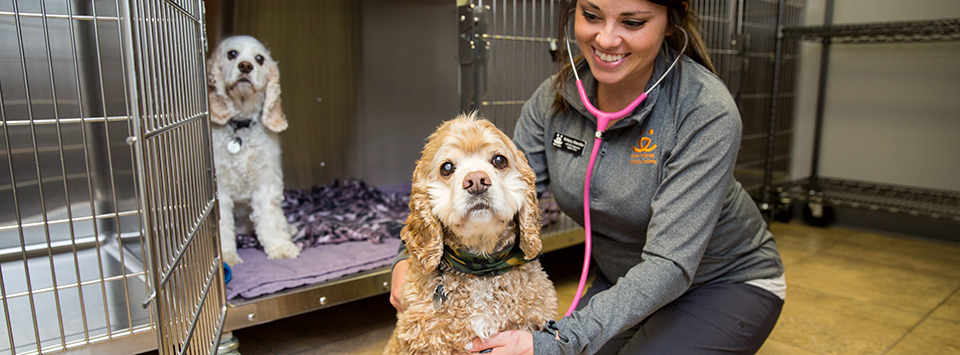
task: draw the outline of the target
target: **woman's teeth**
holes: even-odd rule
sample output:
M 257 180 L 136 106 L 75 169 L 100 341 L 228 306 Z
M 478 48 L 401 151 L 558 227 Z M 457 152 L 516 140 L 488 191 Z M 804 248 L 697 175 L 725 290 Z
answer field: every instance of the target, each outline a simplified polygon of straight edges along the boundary
M 610 55 L 603 53 L 598 50 L 595 50 L 595 54 L 603 61 L 608 62 L 613 62 L 618 61 L 624 58 L 626 54 Z

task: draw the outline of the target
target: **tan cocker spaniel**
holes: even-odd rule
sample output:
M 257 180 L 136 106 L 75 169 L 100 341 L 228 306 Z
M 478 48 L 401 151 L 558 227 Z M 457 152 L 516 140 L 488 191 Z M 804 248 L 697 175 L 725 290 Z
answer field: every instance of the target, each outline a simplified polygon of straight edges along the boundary
M 400 298 L 405 311 L 398 314 L 397 326 L 383 354 L 447 354 L 465 352 L 464 346 L 476 337 L 486 338 L 505 330 L 539 330 L 556 316 L 557 298 L 553 285 L 539 263 L 541 217 L 535 190 L 535 175 L 512 141 L 493 124 L 473 113 L 445 122 L 430 136 L 414 171 L 409 216 L 401 233 L 409 254 L 409 268 Z

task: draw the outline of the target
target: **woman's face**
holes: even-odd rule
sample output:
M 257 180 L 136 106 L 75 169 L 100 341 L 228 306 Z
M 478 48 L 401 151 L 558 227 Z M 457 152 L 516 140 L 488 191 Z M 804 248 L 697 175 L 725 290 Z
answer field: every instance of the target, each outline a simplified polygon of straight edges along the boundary
M 666 36 L 673 32 L 673 28 L 668 26 L 667 7 L 655 4 L 647 0 L 578 0 L 575 18 L 575 34 L 578 45 L 598 82 L 604 84 L 646 85 L 652 73 L 656 56 Z

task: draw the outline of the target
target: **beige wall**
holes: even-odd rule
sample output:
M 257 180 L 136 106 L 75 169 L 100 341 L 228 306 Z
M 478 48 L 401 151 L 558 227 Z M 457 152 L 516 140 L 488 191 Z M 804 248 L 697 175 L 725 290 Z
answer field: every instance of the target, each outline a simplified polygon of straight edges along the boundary
M 223 37 L 242 34 L 257 37 L 270 50 L 273 57 L 279 61 L 283 105 L 290 127 L 281 134 L 283 154 L 284 177 L 287 188 L 308 188 L 344 177 L 346 139 L 354 129 L 359 71 L 360 46 L 359 2 L 350 0 L 297 0 L 263 1 L 213 1 L 208 4 L 208 34 L 213 48 L 218 35 Z
M 279 1 L 257 0 L 207 0 L 208 33 L 212 48 L 220 37 L 236 34 L 257 36 L 269 49 L 280 65 L 283 104 L 291 127 L 282 134 L 284 175 L 287 188 L 308 188 L 340 179 L 360 179 L 374 185 L 401 184 L 409 180 L 425 139 L 442 121 L 453 117 L 459 109 L 457 95 L 457 34 L 456 9 L 454 1 L 428 0 L 289 0 Z

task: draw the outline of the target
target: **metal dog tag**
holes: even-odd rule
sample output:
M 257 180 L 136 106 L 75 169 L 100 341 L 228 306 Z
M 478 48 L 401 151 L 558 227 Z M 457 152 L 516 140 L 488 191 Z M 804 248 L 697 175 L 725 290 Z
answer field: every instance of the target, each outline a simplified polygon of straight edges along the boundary
M 443 284 L 438 284 L 435 290 L 433 297 L 433 305 L 435 309 L 439 309 L 441 306 L 443 301 L 447 300 L 447 296 L 443 288 Z
M 231 141 L 227 144 L 227 148 L 228 152 L 232 154 L 236 154 L 240 152 L 242 147 L 242 141 L 238 136 Z

